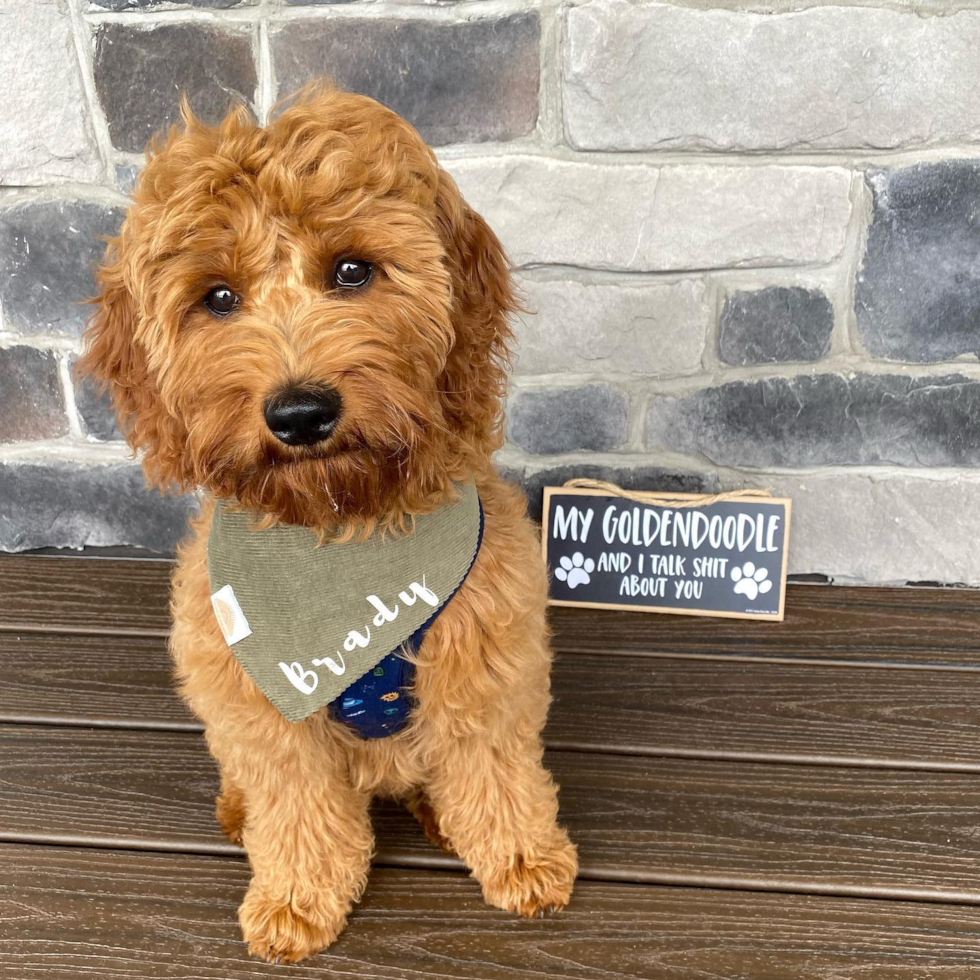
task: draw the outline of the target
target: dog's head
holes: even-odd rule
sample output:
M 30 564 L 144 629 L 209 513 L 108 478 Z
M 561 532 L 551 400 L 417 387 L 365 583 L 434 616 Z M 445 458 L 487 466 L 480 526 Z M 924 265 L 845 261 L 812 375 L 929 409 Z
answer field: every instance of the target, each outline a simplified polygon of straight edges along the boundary
M 499 443 L 508 315 L 514 305 L 505 257 L 493 232 L 463 201 L 453 181 L 410 125 L 369 98 L 319 89 L 307 91 L 263 129 L 242 110 L 209 128 L 185 112 L 184 126 L 152 148 L 125 223 L 109 247 L 99 277 L 98 309 L 89 326 L 81 368 L 107 384 L 129 445 L 142 452 L 146 474 L 161 485 L 198 486 L 280 520 L 322 527 L 428 510 L 451 494 L 451 481 L 476 475 Z

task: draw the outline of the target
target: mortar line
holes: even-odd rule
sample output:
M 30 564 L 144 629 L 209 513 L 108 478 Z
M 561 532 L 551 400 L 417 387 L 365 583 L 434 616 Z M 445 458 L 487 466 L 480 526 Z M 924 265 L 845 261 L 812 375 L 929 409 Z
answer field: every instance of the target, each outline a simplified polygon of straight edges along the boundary
M 715 465 L 705 458 L 667 450 L 647 450 L 639 453 L 615 451 L 601 452 L 577 451 L 564 454 L 551 453 L 538 455 L 529 453 L 512 444 L 508 444 L 494 455 L 499 466 L 529 467 L 532 471 L 586 465 L 595 465 L 628 469 L 641 465 L 654 465 L 668 470 L 673 469 L 700 476 L 716 476 L 723 482 L 731 483 L 747 477 L 754 479 L 831 479 L 854 478 L 877 482 L 900 478 L 928 484 L 940 484 L 967 481 L 980 484 L 980 467 L 906 467 L 895 464 L 870 465 L 824 464 L 810 468 L 770 466 L 762 467 Z
M 896 8 L 893 0 L 838 0 L 834 5 L 852 9 L 868 9 L 924 19 L 980 9 L 980 0 L 956 0 L 957 6 L 950 12 L 948 0 L 910 0 L 918 5 L 914 8 Z M 728 0 L 722 9 L 728 12 L 780 16 L 824 8 L 829 5 L 827 0 Z M 658 0 L 671 6 L 698 11 L 714 11 L 720 8 L 717 0 Z M 592 0 L 569 0 L 569 6 L 583 6 Z
M 873 207 L 865 179 L 860 175 L 855 175 L 851 191 L 852 208 L 847 230 L 837 286 L 837 293 L 834 297 L 835 311 L 834 338 L 840 347 L 837 351 L 832 344 L 831 353 L 849 353 L 858 358 L 865 358 L 869 356 L 859 343 L 856 313 L 856 301 L 857 279 L 864 256 L 868 232 L 873 216 Z
M 118 206 L 128 204 L 128 199 L 117 188 L 104 183 L 92 184 L 75 181 L 54 184 L 23 186 L 8 186 L 3 198 L 4 206 L 9 207 L 32 203 L 75 201 L 81 200 Z
M 685 394 L 731 382 L 746 382 L 766 380 L 788 380 L 825 374 L 895 376 L 917 381 L 959 375 L 969 381 L 980 381 L 980 362 L 945 362 L 914 364 L 877 360 L 847 353 L 815 362 L 789 362 L 743 365 L 722 365 L 714 372 L 678 372 L 656 376 L 615 371 L 593 370 L 515 373 L 509 379 L 516 389 L 571 388 L 587 384 L 604 383 L 640 386 L 654 394 Z M 914 368 L 917 373 L 911 374 L 908 368 Z
M 86 439 L 76 440 L 67 436 L 62 438 L 0 445 L 0 464 L 41 464 L 58 461 L 93 465 L 132 462 L 130 451 L 123 441 L 90 442 Z
M 68 424 L 70 437 L 79 441 L 85 441 L 85 434 L 83 430 L 77 406 L 69 362 L 70 358 L 70 352 L 63 351 L 56 354 L 63 398 Z
M 949 141 L 926 146 L 907 146 L 893 150 L 869 150 L 858 147 L 844 147 L 824 152 L 800 152 L 763 147 L 746 151 L 650 148 L 631 150 L 573 147 L 565 143 L 557 144 L 534 156 L 550 162 L 659 168 L 700 165 L 709 168 L 768 168 L 868 170 L 875 169 L 902 168 L 922 163 L 941 163 L 957 159 L 975 160 L 980 158 L 980 142 Z M 496 157 L 530 155 L 520 149 L 513 149 L 513 142 L 484 142 L 447 145 L 438 149 L 446 159 L 470 159 L 474 156 Z
M 98 96 L 94 76 L 94 53 L 92 49 L 94 36 L 89 30 L 75 0 L 68 0 L 69 22 L 84 94 L 88 111 L 88 122 L 95 140 L 103 171 L 103 183 L 107 184 L 114 180 L 111 138 Z
M 545 0 L 538 9 L 541 34 L 539 48 L 539 117 L 537 129 L 545 147 L 557 147 L 563 143 L 563 129 L 561 107 L 561 66 L 559 50 L 561 35 L 561 9 L 560 0 Z
M 275 96 L 275 85 L 273 77 L 273 67 L 269 34 L 269 18 L 264 13 L 258 25 L 258 72 L 259 80 L 257 98 L 257 113 L 259 122 L 262 126 L 268 122 Z
M 402 20 L 419 20 L 447 24 L 499 18 L 525 12 L 530 8 L 521 0 L 462 0 L 446 5 L 423 5 L 377 0 L 368 5 L 308 4 L 267 6 L 263 0 L 259 3 L 220 10 L 195 7 L 187 7 L 167 10 L 119 11 L 100 9 L 85 10 L 81 15 L 91 24 L 124 23 L 136 27 L 169 24 L 207 23 L 219 27 L 231 27 L 257 23 L 263 16 L 276 23 L 295 21 L 334 21 L 338 19 L 367 20 L 397 19 Z

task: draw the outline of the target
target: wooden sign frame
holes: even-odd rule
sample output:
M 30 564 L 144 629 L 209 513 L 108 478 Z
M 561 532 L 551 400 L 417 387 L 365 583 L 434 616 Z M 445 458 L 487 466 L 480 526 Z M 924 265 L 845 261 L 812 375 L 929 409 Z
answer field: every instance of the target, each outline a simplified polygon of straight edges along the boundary
M 591 608 L 717 618 L 745 619 L 782 622 L 785 616 L 785 597 L 790 537 L 792 502 L 790 498 L 774 497 L 744 498 L 745 503 L 775 504 L 784 505 L 786 519 L 784 532 L 782 561 L 780 575 L 778 612 L 774 614 L 703 610 L 661 606 L 554 599 L 549 594 L 548 605 L 577 608 Z M 547 486 L 543 490 L 541 549 L 543 558 L 548 568 L 548 546 L 552 496 L 572 496 L 603 497 L 644 506 L 644 502 L 611 493 L 607 490 L 578 487 L 567 487 Z M 710 500 L 714 495 L 706 494 L 670 493 L 669 498 L 677 500 Z M 669 509 L 669 503 L 658 503 L 646 504 Z

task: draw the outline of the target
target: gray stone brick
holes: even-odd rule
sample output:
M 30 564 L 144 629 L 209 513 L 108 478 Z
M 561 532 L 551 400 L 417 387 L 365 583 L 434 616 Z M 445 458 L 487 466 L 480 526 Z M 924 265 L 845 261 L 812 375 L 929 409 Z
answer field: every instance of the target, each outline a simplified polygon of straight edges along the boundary
M 933 479 L 917 475 L 897 475 L 893 472 L 874 477 L 846 471 L 833 473 L 778 476 L 748 474 L 737 483 L 725 482 L 724 490 L 740 486 L 761 487 L 793 500 L 788 571 L 792 575 L 824 575 L 837 583 L 904 585 L 912 581 L 980 586 L 980 559 L 974 534 L 968 532 L 980 493 L 980 475 L 966 472 L 953 479 Z
M 89 377 L 79 377 L 76 370 L 77 357 L 72 356 L 69 362 L 69 369 L 72 376 L 75 405 L 81 420 L 82 427 L 86 435 L 98 441 L 121 441 L 123 437 L 117 425 L 115 415 L 107 392 L 99 392 Z
M 191 496 L 164 496 L 145 486 L 141 469 L 137 463 L 87 464 L 70 461 L 40 463 L 0 462 L 0 498 L 5 504 L 0 510 L 0 551 L 21 551 L 46 547 L 69 548 L 127 546 L 143 548 L 156 553 L 170 554 L 186 532 L 188 519 L 197 510 L 197 500 Z
M 498 469 L 505 478 L 520 484 L 528 499 L 528 510 L 534 520 L 540 521 L 542 513 L 543 488 L 547 486 L 561 486 L 568 480 L 576 477 L 602 480 L 616 484 L 625 489 L 677 493 L 712 493 L 718 490 L 718 481 L 714 475 L 678 471 L 634 460 L 634 465 L 617 465 L 569 462 L 558 466 L 540 468 L 533 465 L 498 464 Z
M 718 465 L 760 467 L 798 467 L 847 464 L 968 467 L 980 465 L 980 380 L 954 375 L 915 378 L 901 375 L 824 374 L 732 382 L 682 397 L 655 397 L 649 407 L 647 437 L 650 448 L 664 448 L 701 455 Z
M 0 0 L 0 21 L 5 29 L 0 47 L 0 76 L 3 80 L 3 111 L 0 115 L 0 185 L 28 186 L 63 180 L 89 181 L 98 180 L 102 170 L 90 122 L 71 27 L 71 19 L 67 3 L 56 0 Z
M 511 139 L 533 130 L 536 121 L 539 78 L 540 25 L 536 11 L 450 24 L 420 19 L 348 18 L 287 23 L 270 36 L 280 96 L 287 95 L 311 79 L 328 74 L 339 87 L 373 97 L 406 118 L 431 145 Z
M 207 122 L 217 122 L 236 104 L 253 102 L 256 86 L 253 33 L 219 29 L 204 22 L 159 25 L 148 28 L 128 23 L 114 22 L 101 25 L 97 31 L 94 70 L 96 86 L 114 148 L 141 153 L 151 136 L 178 120 L 180 96 L 185 93 L 194 111 Z
M 980 10 L 951 11 L 945 16 L 916 16 L 907 12 L 839 4 L 810 4 L 808 9 L 778 14 L 716 9 L 691 9 L 689 5 L 632 3 L 626 0 L 595 0 L 567 8 L 563 99 L 567 131 L 572 144 L 580 148 L 633 150 L 669 148 L 725 150 L 852 147 L 878 149 L 977 141 L 980 136 L 975 90 L 980 68 Z
M 905 361 L 934 362 L 980 351 L 980 266 L 976 260 L 980 249 L 980 163 L 971 159 L 919 165 L 906 169 L 873 173 L 868 177 L 874 196 L 874 212 L 862 268 L 858 276 L 855 302 L 858 331 L 865 348 L 874 356 Z
M 627 399 L 625 393 L 609 385 L 596 384 L 571 388 L 535 389 L 520 389 L 513 395 L 508 418 L 509 440 L 526 451 L 535 454 L 563 453 L 579 450 L 604 451 L 619 449 L 626 439 Z
M 650 283 L 635 286 L 609 283 L 590 284 L 568 280 L 525 280 L 519 284 L 533 313 L 520 315 L 514 325 L 519 343 L 515 369 L 524 374 L 563 372 L 610 372 L 661 376 L 687 373 L 700 369 L 708 318 L 702 282 L 694 280 L 670 284 Z
M 850 173 L 837 167 L 757 166 L 661 166 L 560 161 L 514 154 L 506 157 L 444 161 L 470 204 L 484 215 L 501 238 L 515 264 L 548 263 L 617 270 L 650 271 L 827 263 L 840 256 L 850 213 Z
M 116 183 L 121 193 L 131 196 L 135 186 L 141 167 L 134 164 L 125 164 L 115 166 Z
M 0 211 L 0 301 L 8 327 L 24 335 L 46 333 L 79 336 L 91 309 L 83 303 L 97 292 L 92 271 L 105 251 L 104 237 L 114 234 L 122 220 L 122 210 L 95 201 L 40 201 L 15 206 Z
M 56 356 L 51 353 L 24 346 L 16 346 L 0 350 L 0 442 L 7 443 L 60 437 L 67 434 L 68 428 Z
M 820 360 L 829 352 L 834 322 L 832 303 L 822 291 L 797 287 L 767 287 L 759 290 L 736 292 L 726 298 L 720 321 L 719 346 L 721 361 L 735 365 L 783 362 L 811 362 Z

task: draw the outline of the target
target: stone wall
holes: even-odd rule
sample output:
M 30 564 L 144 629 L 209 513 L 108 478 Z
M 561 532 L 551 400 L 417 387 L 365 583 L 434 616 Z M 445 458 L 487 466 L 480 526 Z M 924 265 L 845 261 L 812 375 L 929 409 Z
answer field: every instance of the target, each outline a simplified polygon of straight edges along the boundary
M 460 3 L 98 0 L 1 0 L 0 75 L 9 80 L 0 126 L 0 548 L 131 544 L 169 551 L 191 503 L 145 491 L 103 403 L 71 377 L 100 237 L 116 227 L 148 136 L 174 119 L 181 89 L 204 117 L 216 118 L 237 98 L 265 116 L 275 99 L 320 73 L 381 99 L 415 123 L 506 243 L 534 316 L 521 316 L 503 467 L 526 484 L 535 504 L 542 484 L 593 474 L 635 487 L 703 490 L 759 485 L 795 498 L 791 571 L 865 582 L 980 582 L 974 508 L 980 499 L 980 366 L 980 0 L 767 0 L 640 0 L 464 0 Z

